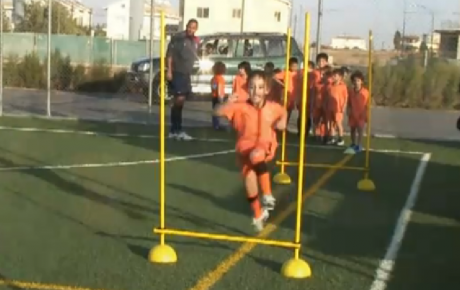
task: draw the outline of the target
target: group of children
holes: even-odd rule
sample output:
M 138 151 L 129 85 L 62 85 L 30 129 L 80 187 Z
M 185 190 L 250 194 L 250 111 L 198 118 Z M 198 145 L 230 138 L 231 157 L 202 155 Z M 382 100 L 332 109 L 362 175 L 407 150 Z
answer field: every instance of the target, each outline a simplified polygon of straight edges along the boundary
M 254 214 L 253 223 L 257 231 L 261 231 L 269 215 L 269 211 L 274 209 L 276 201 L 271 192 L 271 179 L 269 173 L 268 163 L 273 160 L 278 145 L 276 130 L 286 130 L 291 114 L 294 110 L 307 110 L 307 127 L 312 130 L 316 137 L 328 144 L 343 145 L 343 122 L 344 114 L 348 112 L 348 122 L 351 130 L 352 144 L 347 150 L 355 153 L 361 150 L 361 141 L 366 120 L 369 94 L 364 85 L 364 75 L 360 72 L 356 72 L 351 75 L 352 88 L 348 89 L 345 79 L 347 72 L 343 69 L 331 69 L 328 65 L 328 54 L 319 54 L 317 58 L 317 69 L 311 61 L 308 65 L 308 94 L 310 102 L 302 106 L 301 101 L 303 78 L 303 70 L 299 68 L 297 59 L 291 57 L 288 69 L 284 71 L 276 70 L 273 63 L 267 63 L 264 70 L 252 71 L 249 62 L 241 62 L 238 67 L 238 73 L 233 82 L 233 93 L 227 98 L 225 94 L 225 65 L 218 61 L 214 66 L 214 76 L 211 81 L 213 114 L 213 125 L 215 129 L 222 129 L 218 118 L 226 118 L 237 133 L 236 150 L 244 181 L 248 199 Z M 283 107 L 284 80 L 289 77 L 287 107 Z M 298 129 L 303 121 L 299 116 L 297 121 Z M 259 185 L 262 192 L 262 199 L 259 201 Z

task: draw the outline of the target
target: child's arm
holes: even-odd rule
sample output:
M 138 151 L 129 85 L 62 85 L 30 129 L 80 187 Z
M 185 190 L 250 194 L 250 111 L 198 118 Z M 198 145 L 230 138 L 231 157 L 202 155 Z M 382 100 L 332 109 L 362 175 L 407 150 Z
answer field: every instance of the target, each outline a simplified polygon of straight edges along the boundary
M 281 131 L 286 130 L 287 126 L 287 110 L 283 108 L 283 107 L 279 105 L 278 109 L 280 114 L 280 116 L 275 123 L 275 129 Z
M 343 94 L 343 98 L 342 102 L 343 100 L 342 109 L 341 107 L 342 112 L 346 112 L 345 111 L 347 107 L 349 95 L 348 94 L 348 90 L 346 86 L 345 85 Z

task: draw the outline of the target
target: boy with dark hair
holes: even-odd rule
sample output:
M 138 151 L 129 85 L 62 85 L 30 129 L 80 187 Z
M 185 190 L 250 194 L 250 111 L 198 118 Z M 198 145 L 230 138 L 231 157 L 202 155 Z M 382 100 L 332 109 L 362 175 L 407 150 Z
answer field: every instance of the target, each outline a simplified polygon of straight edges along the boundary
M 353 88 L 349 90 L 348 107 L 347 111 L 348 113 L 348 123 L 350 128 L 351 134 L 351 141 L 352 143 L 345 153 L 350 154 L 354 154 L 362 151 L 362 144 L 363 134 L 364 128 L 367 122 L 367 117 L 369 102 L 369 92 L 364 86 L 364 81 L 365 79 L 363 73 L 359 71 L 355 71 L 351 76 L 351 80 L 353 83 Z
M 327 133 L 329 139 L 326 144 L 344 146 L 344 142 L 343 138 L 344 134 L 343 125 L 343 115 L 345 111 L 347 103 L 348 97 L 348 90 L 346 85 L 343 81 L 343 71 L 340 69 L 334 69 L 332 72 L 332 84 L 328 86 L 326 96 L 324 100 L 325 104 L 326 111 Z
M 233 94 L 238 96 L 238 101 L 244 102 L 247 101 L 249 96 L 248 91 L 248 79 L 251 72 L 251 66 L 249 62 L 245 61 L 242 62 L 238 64 L 238 73 L 233 80 L 232 93 Z
M 288 89 L 287 87 L 288 93 L 287 107 L 288 115 L 288 123 L 292 112 L 296 107 L 297 100 L 299 99 L 299 92 L 301 89 L 301 74 L 299 71 L 299 66 L 298 59 L 292 56 L 289 60 L 289 67 L 285 70 L 275 75 L 275 80 L 284 86 L 285 86 L 284 82 L 286 78 L 289 78 L 288 83 Z

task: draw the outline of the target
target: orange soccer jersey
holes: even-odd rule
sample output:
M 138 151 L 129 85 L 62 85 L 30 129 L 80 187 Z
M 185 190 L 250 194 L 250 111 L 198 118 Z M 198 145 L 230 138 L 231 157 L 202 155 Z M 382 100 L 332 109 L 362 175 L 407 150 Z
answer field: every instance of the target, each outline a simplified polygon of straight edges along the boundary
M 323 102 L 325 106 L 324 108 L 326 112 L 328 121 L 334 121 L 341 122 L 347 101 L 348 97 L 348 90 L 346 86 L 343 82 L 337 82 L 339 83 L 332 84 L 327 87 L 325 98 Z
M 367 115 L 369 96 L 369 92 L 366 88 L 362 88 L 357 91 L 354 88 L 349 91 L 348 105 L 349 113 L 348 111 L 349 117 L 349 126 L 353 128 L 359 127 L 362 128 L 367 121 Z
M 215 75 L 211 80 L 211 93 L 213 98 L 223 97 L 225 94 L 225 80 L 223 76 L 221 75 Z
M 270 161 L 274 156 L 277 146 L 276 133 L 274 130 L 274 123 L 286 115 L 286 110 L 279 104 L 275 102 L 267 101 L 260 110 L 249 103 L 243 103 L 237 102 L 223 107 L 221 112 L 228 120 L 232 121 L 234 127 L 237 132 L 236 150 L 242 163 L 243 172 L 247 170 L 250 166 L 247 161 L 247 157 L 250 151 L 256 148 L 263 149 L 266 153 L 266 157 L 265 161 Z
M 232 92 L 232 93 L 237 95 L 238 97 L 238 102 L 245 102 L 248 100 L 249 96 L 248 80 L 240 75 L 236 75 L 233 81 Z
M 290 110 L 294 109 L 295 104 L 300 95 L 299 93 L 301 88 L 301 77 L 300 79 L 301 74 L 297 71 L 293 72 L 289 71 L 283 71 L 275 75 L 275 78 L 280 81 L 285 81 L 286 75 L 287 74 L 288 79 L 289 77 L 288 84 L 288 109 Z

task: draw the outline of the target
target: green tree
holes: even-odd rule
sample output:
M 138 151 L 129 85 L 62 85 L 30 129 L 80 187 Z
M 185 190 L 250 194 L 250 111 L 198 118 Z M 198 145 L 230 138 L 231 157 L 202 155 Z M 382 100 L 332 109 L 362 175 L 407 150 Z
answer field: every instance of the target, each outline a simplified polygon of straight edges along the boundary
M 98 24 L 93 28 L 94 32 L 94 36 L 99 37 L 106 37 L 106 32 L 103 26 L 104 25 Z
M 6 15 L 4 11 L 3 13 L 3 32 L 10 32 L 11 30 L 11 23 L 9 19 Z
M 394 49 L 397 50 L 401 50 L 402 46 L 402 36 L 400 31 L 398 30 L 397 30 L 394 35 L 393 39 Z
M 48 33 L 48 6 L 39 2 L 33 2 L 24 6 L 24 19 L 15 27 L 15 31 L 20 32 Z M 55 34 L 64 34 L 85 35 L 88 33 L 88 29 L 77 24 L 76 20 L 72 16 L 66 7 L 54 1 L 52 5 L 51 17 L 52 33 Z

